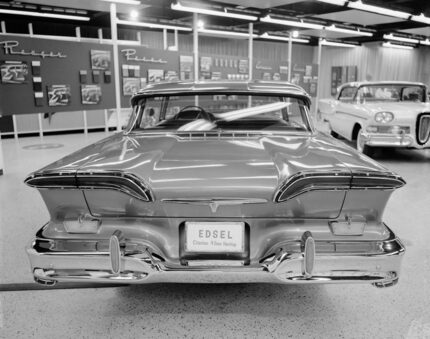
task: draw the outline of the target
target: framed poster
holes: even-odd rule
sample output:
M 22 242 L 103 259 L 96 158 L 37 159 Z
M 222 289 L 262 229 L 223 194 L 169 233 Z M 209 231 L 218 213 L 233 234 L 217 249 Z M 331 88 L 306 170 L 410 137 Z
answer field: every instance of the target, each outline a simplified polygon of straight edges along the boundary
M 242 74 L 247 74 L 249 72 L 248 59 L 240 59 L 238 63 L 238 72 Z
M 211 76 L 211 80 L 221 80 L 221 72 L 217 71 L 218 72 L 212 72 Z
M 184 55 L 180 55 L 180 76 L 181 80 L 188 80 L 193 78 L 193 56 Z
M 85 104 L 92 105 L 100 103 L 102 95 L 101 89 L 99 85 L 81 85 L 81 99 L 82 104 Z
M 191 72 L 193 68 L 193 56 L 184 55 L 180 55 L 180 71 L 183 72 Z
M 165 74 L 164 79 L 168 81 L 175 81 L 179 80 L 179 78 L 177 72 L 172 70 L 169 70 L 165 72 Z
M 148 83 L 160 82 L 161 81 L 164 79 L 164 70 L 156 69 L 148 69 Z
M 48 106 L 52 107 L 55 106 L 66 106 L 70 105 L 71 99 L 71 90 L 70 85 L 47 85 Z
M 128 77 L 130 78 L 123 78 L 123 95 L 126 96 L 130 96 L 137 92 L 138 92 L 141 87 L 141 79 L 139 78 L 132 78 Z
M 1 72 L 1 79 L 2 83 L 7 84 L 20 84 L 27 83 L 29 74 L 28 67 L 27 63 L 23 61 L 2 61 L 0 66 Z
M 200 71 L 205 72 L 210 72 L 212 67 L 212 57 L 211 57 L 204 56 L 200 58 Z
M 91 58 L 91 68 L 94 69 L 103 70 L 107 70 L 110 68 L 111 60 L 111 56 L 110 51 L 102 50 L 90 50 Z

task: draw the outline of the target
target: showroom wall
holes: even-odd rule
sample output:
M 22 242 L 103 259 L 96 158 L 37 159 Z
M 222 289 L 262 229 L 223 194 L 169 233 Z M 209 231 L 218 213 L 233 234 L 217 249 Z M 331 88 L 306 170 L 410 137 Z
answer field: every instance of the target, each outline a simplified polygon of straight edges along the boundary
M 380 42 L 366 43 L 361 46 L 353 48 L 323 47 L 321 59 L 320 88 L 320 97 L 330 97 L 331 68 L 334 66 L 357 66 L 357 81 L 372 80 L 376 81 L 383 80 L 420 81 L 430 86 L 430 79 L 429 75 L 430 67 L 430 48 L 425 46 L 411 50 L 388 48 L 382 47 Z

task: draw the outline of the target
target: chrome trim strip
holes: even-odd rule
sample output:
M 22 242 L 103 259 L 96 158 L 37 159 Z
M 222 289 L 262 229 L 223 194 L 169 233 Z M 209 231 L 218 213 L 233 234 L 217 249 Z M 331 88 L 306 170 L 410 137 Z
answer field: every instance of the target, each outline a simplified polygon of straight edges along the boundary
M 184 198 L 174 198 L 172 199 L 163 199 L 160 201 L 167 203 L 187 204 L 194 205 L 206 205 L 210 207 L 212 212 L 215 213 L 219 206 L 229 206 L 247 204 L 261 204 L 269 202 L 267 199 L 257 198 L 197 198 L 190 199 Z

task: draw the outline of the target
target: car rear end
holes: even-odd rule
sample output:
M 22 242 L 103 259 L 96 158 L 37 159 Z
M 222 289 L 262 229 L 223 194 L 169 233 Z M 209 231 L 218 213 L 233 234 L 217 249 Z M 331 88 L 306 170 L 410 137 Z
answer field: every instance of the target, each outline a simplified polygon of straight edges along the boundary
M 180 85 L 155 85 L 134 98 L 135 107 L 129 130 L 101 141 L 35 172 L 26 179 L 27 185 L 38 189 L 50 214 L 50 220 L 38 233 L 27 249 L 36 282 L 48 284 L 65 281 L 86 281 L 126 283 L 175 282 L 232 282 L 333 283 L 345 282 L 370 283 L 382 287 L 397 283 L 404 248 L 400 241 L 382 220 L 384 210 L 391 193 L 404 184 L 403 179 L 366 157 L 326 136 L 319 135 L 310 127 L 308 114 L 309 98 L 299 87 L 291 85 L 257 83 Z M 173 105 L 178 105 L 183 94 L 193 105 L 186 104 L 183 110 L 171 109 L 172 117 L 166 117 L 168 102 L 156 98 L 171 92 Z M 160 122 L 155 125 L 146 123 L 144 117 L 148 103 L 157 109 Z M 212 101 L 206 107 L 221 107 L 219 112 L 206 112 L 201 106 L 205 100 Z M 249 130 L 237 130 L 236 125 L 244 118 Z M 257 95 L 259 104 L 253 107 L 250 95 Z M 196 120 L 200 130 L 189 130 L 190 123 L 194 126 Z M 231 109 L 230 95 L 238 104 Z M 198 118 L 194 121 L 187 120 L 191 115 Z M 134 125 L 147 126 L 134 129 Z
M 346 167 L 336 170 L 303 170 L 292 175 L 276 186 L 277 179 L 270 175 L 269 164 L 259 161 L 249 166 L 260 169 L 251 177 L 235 177 L 236 186 L 233 190 L 226 184 L 231 178 L 224 175 L 224 184 L 219 184 L 218 194 L 205 190 L 213 180 L 207 172 L 199 178 L 201 189 L 185 190 L 194 185 L 184 179 L 179 187 L 174 180 L 155 191 L 143 180 L 139 180 L 133 175 L 119 171 L 37 173 L 29 177 L 26 182 L 39 190 L 52 218 L 38 233 L 27 249 L 36 281 L 49 284 L 58 281 L 86 281 L 136 283 L 167 281 L 188 282 L 257 282 L 308 283 L 364 282 L 386 287 L 397 282 L 404 249 L 400 241 L 382 221 L 383 210 L 392 192 L 405 183 L 401 178 L 390 172 L 352 170 Z M 218 181 L 223 176 L 218 168 Z M 182 178 L 179 171 L 175 179 Z

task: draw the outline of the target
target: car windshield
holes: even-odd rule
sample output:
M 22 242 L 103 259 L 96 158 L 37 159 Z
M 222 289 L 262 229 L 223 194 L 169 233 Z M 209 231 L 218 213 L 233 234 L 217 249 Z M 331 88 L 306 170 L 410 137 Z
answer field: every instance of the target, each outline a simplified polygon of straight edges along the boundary
M 175 131 L 179 132 L 204 131 L 280 131 L 307 132 L 311 130 L 308 119 L 308 108 L 302 100 L 293 97 L 262 95 L 224 94 L 216 94 L 210 95 L 206 94 L 196 95 L 163 95 L 141 99 L 133 108 L 134 131 Z
M 360 102 L 379 101 L 403 101 L 424 102 L 426 93 L 425 92 L 425 88 L 423 86 L 413 85 L 406 86 L 404 85 L 386 84 L 388 85 L 374 85 L 364 86 L 360 87 L 357 93 L 357 97 Z

